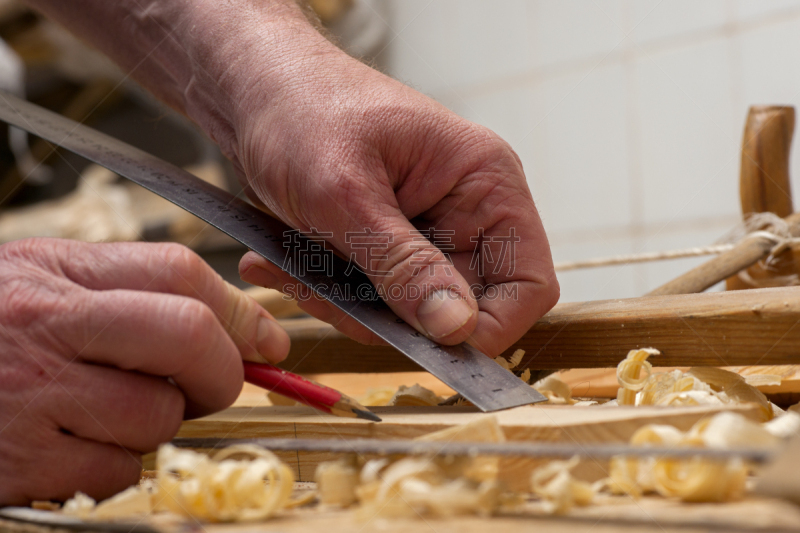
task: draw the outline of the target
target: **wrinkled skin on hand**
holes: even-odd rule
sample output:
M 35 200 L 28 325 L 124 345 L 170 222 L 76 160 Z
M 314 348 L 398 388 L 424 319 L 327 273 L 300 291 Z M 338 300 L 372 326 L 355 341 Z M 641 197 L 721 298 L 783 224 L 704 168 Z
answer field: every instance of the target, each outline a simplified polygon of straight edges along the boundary
M 241 106 L 238 121 L 238 155 L 234 156 L 245 177 L 248 191 L 282 219 L 302 231 L 330 232 L 326 242 L 344 258 L 354 256 L 376 286 L 386 290 L 393 284 L 407 289 L 388 303 L 401 318 L 440 343 L 455 344 L 466 340 L 492 357 L 500 353 L 520 337 L 558 300 L 559 290 L 546 237 L 519 160 L 510 146 L 490 130 L 462 119 L 429 98 L 336 51 L 292 62 L 291 71 L 307 73 L 276 91 L 252 91 Z M 252 252 L 243 258 L 239 269 L 244 280 L 297 294 L 296 281 Z M 306 311 L 363 343 L 379 343 L 379 339 L 333 306 L 316 298 L 300 302 Z M 354 247 L 346 235 L 366 230 L 391 234 L 391 242 L 378 254 Z M 448 232 L 450 268 L 439 249 L 415 230 Z M 470 267 L 477 247 L 486 265 L 482 273 Z M 470 285 L 495 295 L 501 293 L 506 297 L 473 297 Z M 511 250 L 502 238 L 513 235 L 518 239 Z M 270 98 L 279 100 L 281 105 L 265 105 Z M 473 240 L 483 231 L 482 247 Z
M 174 437 L 182 419 L 225 408 L 235 400 L 243 383 L 242 357 L 256 361 L 283 359 L 288 351 L 289 337 L 255 301 L 227 284 L 196 255 L 182 246 L 167 244 L 88 244 L 56 239 L 31 239 L 0 245 L 0 480 L 0 505 L 24 505 L 31 500 L 66 499 L 79 489 L 96 498 L 107 497 L 138 481 L 141 467 L 140 456 Z

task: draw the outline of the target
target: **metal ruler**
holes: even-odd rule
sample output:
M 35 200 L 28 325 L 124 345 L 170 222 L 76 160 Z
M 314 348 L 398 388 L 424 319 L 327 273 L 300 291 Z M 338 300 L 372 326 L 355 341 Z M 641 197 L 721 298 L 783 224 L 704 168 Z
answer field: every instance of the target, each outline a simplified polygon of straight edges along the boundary
M 381 338 L 469 400 L 483 411 L 493 411 L 543 401 L 547 399 L 470 345 L 443 346 L 425 337 L 397 316 L 379 296 L 365 274 L 359 270 L 346 275 L 348 263 L 329 252 L 332 276 L 302 268 L 314 248 L 305 237 L 241 199 L 200 179 L 184 170 L 109 136 L 0 90 L 0 119 L 75 153 L 137 183 L 198 217 L 232 237 L 279 267 L 354 318 Z
M 775 450 L 760 448 L 737 448 L 721 449 L 667 446 L 633 446 L 625 444 L 588 444 L 529 442 L 509 442 L 497 443 L 475 442 L 448 442 L 401 440 L 361 439 L 307 439 L 273 438 L 240 439 L 230 438 L 175 438 L 171 443 L 179 448 L 212 449 L 241 444 L 251 444 L 273 451 L 299 451 L 340 453 L 344 454 L 421 455 L 475 456 L 479 455 L 542 458 L 569 458 L 576 456 L 598 460 L 605 460 L 618 456 L 635 457 L 692 458 L 696 457 L 713 460 L 726 460 L 738 458 L 757 464 L 769 462 L 776 454 Z

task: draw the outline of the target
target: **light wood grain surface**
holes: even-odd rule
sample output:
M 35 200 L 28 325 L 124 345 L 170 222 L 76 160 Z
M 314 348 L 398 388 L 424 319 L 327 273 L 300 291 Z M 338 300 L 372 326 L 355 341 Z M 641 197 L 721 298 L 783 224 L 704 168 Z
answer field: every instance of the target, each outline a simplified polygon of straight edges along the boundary
M 663 353 L 652 358 L 652 364 L 660 366 L 727 366 L 788 365 L 800 362 L 800 286 L 731 292 L 676 295 L 559 304 L 532 327 L 523 338 L 503 354 L 507 357 L 518 347 L 527 351 L 521 366 L 537 369 L 555 369 L 615 367 L 633 347 L 653 347 Z M 293 340 L 290 355 L 281 366 L 298 373 L 380 372 L 405 372 L 419 370 L 418 366 L 391 347 L 362 345 L 349 339 L 326 324 L 315 319 L 297 319 L 283 322 Z
M 355 419 L 326 416 L 306 407 L 274 407 L 236 407 L 196 420 L 185 421 L 182 425 L 177 437 L 274 438 L 355 439 L 360 438 L 409 439 L 459 424 L 465 424 L 487 415 L 472 407 L 376 407 L 371 409 L 384 420 L 380 424 Z M 747 406 L 645 407 L 587 407 L 539 405 L 522 407 L 494 413 L 509 440 L 584 443 L 626 443 L 638 428 L 650 423 L 669 424 L 686 431 L 700 419 L 724 410 L 733 410 L 755 419 L 757 409 Z M 278 452 L 279 456 L 291 466 L 301 481 L 311 481 L 318 462 L 334 459 L 336 455 L 325 452 Z M 501 478 L 510 486 L 519 488 L 528 486 L 530 471 L 542 461 L 524 458 L 502 458 L 501 463 Z M 590 460 L 581 466 L 579 472 L 584 478 L 597 479 L 606 475 L 604 462 Z

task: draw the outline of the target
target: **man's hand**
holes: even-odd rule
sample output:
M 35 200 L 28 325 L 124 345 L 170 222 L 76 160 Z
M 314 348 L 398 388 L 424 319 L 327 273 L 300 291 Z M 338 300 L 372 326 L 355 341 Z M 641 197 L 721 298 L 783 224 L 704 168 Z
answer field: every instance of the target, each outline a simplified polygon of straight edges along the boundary
M 192 252 L 182 246 L 166 244 L 88 244 L 52 239 L 29 239 L 0 246 L 0 480 L 0 505 L 24 504 L 33 499 L 66 499 L 78 489 L 95 497 L 107 497 L 137 481 L 141 472 L 140 455 L 173 438 L 183 418 L 201 415 L 230 406 L 240 392 L 243 379 L 242 359 L 277 362 L 288 354 L 289 337 L 256 302 L 228 284 Z
M 334 50 L 300 57 L 288 66 L 287 78 L 294 72 L 295 82 L 279 89 L 264 80 L 265 91 L 253 89 L 241 106 L 237 121 L 239 161 L 251 192 L 282 219 L 305 232 L 316 230 L 345 258 L 354 257 L 400 317 L 434 340 L 451 345 L 466 340 L 493 357 L 507 348 L 557 302 L 559 292 L 546 236 L 527 185 L 520 161 L 510 146 L 490 131 L 459 117 L 427 97 Z M 303 293 L 289 276 L 253 252 L 242 259 L 240 270 L 243 280 L 296 294 Z M 316 298 L 299 302 L 305 310 L 362 342 L 377 342 L 376 337 L 332 305 Z
M 308 22 L 296 0 L 232 0 L 227 2 L 187 0 L 80 0 L 80 9 L 62 0 L 28 0 L 112 56 L 166 102 L 195 120 L 235 163 L 252 196 L 258 198 L 287 223 L 303 231 L 318 230 L 344 258 L 355 257 L 400 317 L 438 342 L 452 344 L 467 340 L 492 356 L 508 347 L 557 301 L 559 291 L 546 238 L 519 161 L 510 146 L 487 129 L 461 119 L 436 102 L 354 60 L 332 45 Z M 362 342 L 378 342 L 375 337 L 323 301 L 305 301 L 304 308 Z M 280 288 L 293 283 L 285 274 L 251 254 L 242 260 L 241 271 L 245 280 Z M 384 249 L 367 251 L 357 235 L 369 232 L 391 238 Z M 448 238 L 450 267 L 430 230 Z M 469 286 L 484 296 L 475 299 Z

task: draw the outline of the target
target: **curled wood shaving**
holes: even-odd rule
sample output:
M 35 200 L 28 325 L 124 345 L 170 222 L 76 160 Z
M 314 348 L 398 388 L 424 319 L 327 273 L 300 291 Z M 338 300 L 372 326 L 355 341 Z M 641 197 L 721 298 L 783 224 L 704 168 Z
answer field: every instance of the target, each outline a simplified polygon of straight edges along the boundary
M 531 386 L 548 398 L 548 403 L 555 404 L 564 404 L 571 405 L 576 402 L 572 398 L 572 392 L 570 386 L 554 375 L 550 375 L 538 381 Z
M 717 448 L 722 449 L 740 447 L 771 447 L 776 446 L 780 443 L 780 439 L 768 431 L 764 426 L 754 422 L 737 413 L 724 412 L 697 422 L 686 435 L 683 440 L 686 444 L 699 445 L 710 448 Z
M 501 356 L 496 357 L 495 360 L 496 363 L 505 369 L 511 371 L 515 370 L 519 365 L 524 357 L 525 351 L 520 349 L 514 351 L 511 357 L 507 360 Z
M 800 432 L 800 414 L 793 411 L 788 411 L 781 415 L 765 423 L 762 427 L 775 436 L 784 439 L 791 437 Z
M 617 395 L 617 405 L 649 405 L 682 406 L 707 404 L 748 403 L 756 404 L 759 408 L 762 421 L 771 420 L 775 414 L 772 405 L 763 393 L 750 384 L 741 375 L 723 369 L 711 367 L 694 367 L 687 372 L 675 371 L 653 374 L 651 364 L 647 360 L 649 356 L 659 354 L 657 350 L 650 348 L 637 350 L 631 350 L 623 361 L 617 366 L 617 379 L 620 385 Z
M 506 437 L 495 416 L 488 415 L 466 424 L 455 426 L 417 437 L 415 440 L 434 442 L 478 442 L 495 443 L 506 442 Z M 462 457 L 451 457 L 437 458 L 439 465 L 452 477 L 462 476 L 472 481 L 479 482 L 496 480 L 499 472 L 499 458 L 490 456 Z
M 640 349 L 631 350 L 623 361 L 617 366 L 617 379 L 621 387 L 618 392 L 617 401 L 619 405 L 635 405 L 636 392 L 643 389 L 652 372 L 652 366 L 646 359 L 651 355 L 659 355 L 660 351 L 650 348 Z M 640 375 L 644 370 L 644 376 Z
M 381 387 L 377 388 L 368 389 L 363 396 L 357 398 L 360 403 L 365 406 L 388 406 L 396 392 L 393 387 Z
M 425 515 L 448 516 L 463 514 L 490 515 L 505 502 L 497 482 L 499 459 L 495 457 L 437 457 L 408 457 L 394 460 L 387 458 L 369 460 L 359 468 L 356 460 L 349 463 L 338 462 L 321 465 L 317 472 L 321 501 L 343 505 L 354 497 L 359 503 L 358 515 L 366 519 L 377 517 L 412 517 Z M 423 436 L 417 440 L 449 442 L 455 441 L 504 442 L 505 436 L 495 417 L 487 416 L 465 425 L 452 427 Z M 338 490 L 338 495 L 329 493 Z
M 610 464 L 610 473 L 606 485 L 613 493 L 626 493 L 637 497 L 643 493 L 656 492 L 664 496 L 679 498 L 684 501 L 720 502 L 738 498 L 743 494 L 749 468 L 740 460 L 716 461 L 697 457 L 689 459 L 614 457 Z M 649 425 L 641 428 L 631 437 L 631 445 L 652 446 L 690 446 L 723 449 L 727 448 L 746 447 L 775 448 L 782 440 L 800 431 L 800 414 L 793 417 L 788 414 L 765 424 L 758 424 L 737 413 L 724 412 L 699 421 L 685 433 L 671 426 L 659 425 Z
M 499 490 L 495 481 L 476 482 L 447 471 L 440 462 L 429 458 L 408 457 L 390 464 L 380 471 L 378 480 L 358 487 L 357 492 L 361 504 L 360 515 L 366 517 L 380 516 L 387 517 L 412 517 L 420 515 L 449 516 L 461 514 L 471 514 L 488 515 L 496 508 L 499 501 Z
M 396 406 L 434 406 L 444 401 L 444 399 L 425 387 L 416 384 L 410 387 L 400 386 L 387 405 Z
M 531 486 L 533 493 L 542 499 L 543 510 L 549 514 L 563 514 L 569 511 L 574 506 L 585 506 L 590 504 L 595 494 L 595 488 L 587 482 L 574 479 L 571 474 L 571 470 L 580 462 L 577 456 L 567 461 L 552 461 L 534 470 L 531 476 Z
M 155 511 L 169 511 L 185 516 L 212 521 L 248 521 L 264 519 L 293 504 L 290 499 L 294 484 L 293 472 L 271 452 L 254 445 L 236 445 L 221 450 L 212 458 L 190 450 L 181 450 L 165 443 L 158 450 L 156 479 L 148 479 L 96 505 L 93 499 L 80 492 L 66 502 L 63 509 L 64 513 L 87 519 L 117 519 L 149 514 Z
M 738 499 L 744 493 L 747 474 L 747 469 L 741 459 L 733 459 L 725 462 L 705 460 L 701 458 L 693 458 L 688 460 L 671 460 L 667 459 L 654 461 L 653 472 L 657 492 L 666 497 L 676 497 L 689 502 L 720 502 Z
M 180 450 L 168 444 L 159 449 L 157 463 L 160 506 L 178 514 L 214 521 L 250 521 L 263 519 L 274 515 L 288 504 L 293 489 L 294 477 L 291 469 L 271 452 L 257 446 L 249 445 L 231 446 L 220 451 L 212 458 L 187 450 Z
M 763 393 L 745 381 L 743 377 L 738 374 L 723 369 L 712 367 L 693 367 L 686 373 L 708 384 L 720 399 L 725 397 L 734 403 L 753 403 L 759 405 L 762 421 L 767 421 L 772 419 L 774 415 L 771 404 Z

